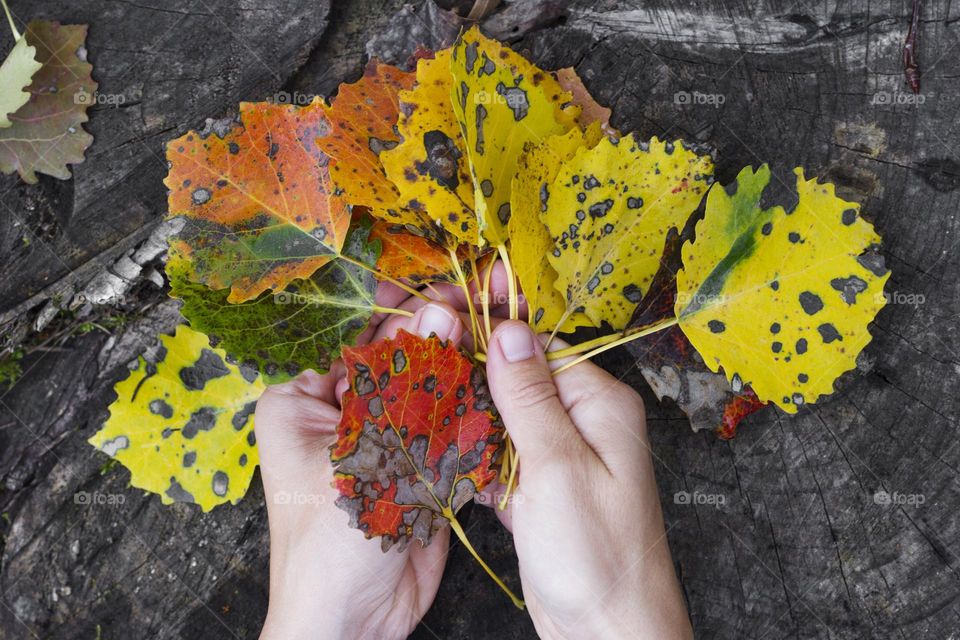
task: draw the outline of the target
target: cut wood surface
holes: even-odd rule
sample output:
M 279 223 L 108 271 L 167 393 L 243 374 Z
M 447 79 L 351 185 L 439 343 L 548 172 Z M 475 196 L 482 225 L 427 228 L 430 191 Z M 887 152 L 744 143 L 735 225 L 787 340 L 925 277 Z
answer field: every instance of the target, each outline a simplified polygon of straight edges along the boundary
M 573 66 L 620 130 L 695 141 L 715 147 L 719 179 L 728 182 L 746 164 L 797 167 L 835 182 L 842 197 L 859 202 L 884 239 L 890 301 L 872 327 L 874 339 L 836 394 L 790 417 L 770 407 L 748 418 L 730 443 L 709 432 L 694 433 L 673 402 L 658 403 L 626 351 L 614 350 L 597 361 L 637 388 L 645 399 L 669 541 L 698 638 L 947 639 L 960 630 L 960 448 L 956 441 L 960 400 L 960 165 L 958 155 L 960 8 L 942 0 L 924 3 L 919 26 L 920 95 L 913 96 L 904 79 L 900 52 L 912 16 L 910 3 L 722 3 L 515 0 L 502 3 L 481 25 L 547 69 Z M 266 610 L 269 559 L 266 514 L 258 475 L 243 502 L 204 514 L 191 505 L 162 506 L 159 499 L 128 487 L 129 474 L 85 443 L 100 425 L 127 363 L 178 322 L 176 308 L 150 276 L 160 261 L 149 240 L 165 211 L 163 143 L 207 120 L 235 117 L 239 101 L 334 94 L 339 82 L 356 80 L 369 53 L 402 64 L 419 42 L 440 47 L 456 34 L 462 21 L 429 3 L 392 0 L 265 0 L 13 1 L 10 7 L 22 23 L 36 17 L 90 25 L 87 48 L 102 94 L 124 95 L 124 105 L 95 105 L 86 127 L 96 138 L 71 180 L 25 185 L 15 176 L 0 176 L 0 317 L 7 345 L 38 340 L 32 327 L 72 318 L 62 301 L 96 281 L 123 288 L 123 322 L 29 350 L 18 383 L 0 393 L 0 638 L 256 638 Z M 436 602 L 413 638 L 534 638 L 528 615 L 515 609 L 461 546 L 455 544 Z M 461 519 L 478 551 L 513 590 L 520 588 L 511 540 L 487 508 L 472 506 Z M 0 52 L 13 46 L 4 32 Z

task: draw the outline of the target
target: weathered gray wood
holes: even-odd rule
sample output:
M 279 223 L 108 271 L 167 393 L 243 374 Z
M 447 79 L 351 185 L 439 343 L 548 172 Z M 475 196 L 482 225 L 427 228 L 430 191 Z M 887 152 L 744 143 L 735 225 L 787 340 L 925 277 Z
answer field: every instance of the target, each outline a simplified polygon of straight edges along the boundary
M 624 352 L 609 354 L 600 361 L 641 390 L 646 400 L 669 539 L 699 638 L 956 638 L 960 565 L 957 421 L 960 410 L 960 261 L 957 250 L 960 171 L 957 155 L 958 10 L 944 1 L 925 5 L 920 38 L 923 105 L 897 103 L 904 90 L 899 51 L 911 14 L 907 3 L 860 4 L 621 2 L 568 2 L 565 18 L 524 19 L 544 3 L 507 3 L 486 24 L 501 29 L 508 10 L 525 26 L 513 43 L 549 69 L 574 64 L 600 102 L 613 106 L 615 124 L 625 131 L 698 140 L 716 146 L 722 181 L 750 162 L 800 166 L 837 182 L 844 196 L 859 200 L 883 236 L 895 299 L 878 317 L 863 373 L 851 374 L 839 394 L 790 418 L 769 408 L 749 419 L 731 444 L 691 431 L 675 406 L 658 404 Z M 265 610 L 267 578 L 266 521 L 258 483 L 239 506 L 202 514 L 192 506 L 162 507 L 157 499 L 126 488 L 128 475 L 121 467 L 99 472 L 105 459 L 84 443 L 101 421 L 123 367 L 158 330 L 173 326 L 176 313 L 160 292 L 147 285 L 134 290 L 143 312 L 109 338 L 98 331 L 70 340 L 61 350 L 30 355 L 27 374 L 0 402 L 0 463 L 3 545 L 0 569 L 0 637 L 86 638 L 107 638 L 254 638 Z M 225 116 L 239 99 L 259 99 L 279 89 L 329 95 L 341 80 L 358 77 L 368 42 L 390 25 L 400 2 L 347 1 L 332 8 L 325 33 L 322 6 L 266 0 L 255 5 L 164 3 L 157 12 L 126 3 L 39 3 L 36 14 L 92 23 L 90 49 L 103 91 L 124 91 L 140 82 L 139 105 L 96 112 L 90 126 L 98 140 L 72 182 L 43 181 L 34 188 L 0 180 L 0 193 L 44 245 L 23 252 L 23 228 L 0 215 L 4 308 L 12 307 L 64 273 L 43 248 L 48 245 L 73 268 L 163 212 L 162 164 L 152 157 L 165 140 L 211 116 Z M 457 546 L 435 605 L 414 638 L 529 638 L 534 630 Z M 510 541 L 485 509 L 473 508 L 465 525 L 488 562 L 515 588 L 518 582 Z M 87 506 L 73 503 L 77 491 L 125 495 L 123 506 Z M 720 507 L 676 504 L 678 490 L 723 498 Z M 922 497 L 924 504 L 877 504 L 877 492 Z M 280 80 L 257 64 L 242 43 L 274 61 Z M 234 41 L 215 17 L 183 13 L 220 13 L 240 38 Z M 183 19 L 176 37 L 156 42 L 163 29 Z M 704 98 L 678 104 L 677 91 L 724 97 Z M 137 68 L 120 76 L 133 55 Z

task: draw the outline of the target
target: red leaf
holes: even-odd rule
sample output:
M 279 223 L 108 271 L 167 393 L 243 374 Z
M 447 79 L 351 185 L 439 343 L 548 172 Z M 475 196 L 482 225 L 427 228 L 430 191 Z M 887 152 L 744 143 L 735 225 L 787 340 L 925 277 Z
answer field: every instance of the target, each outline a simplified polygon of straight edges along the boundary
M 414 538 L 426 545 L 465 502 L 497 476 L 494 467 L 503 434 L 481 371 L 452 346 L 433 337 L 425 339 L 401 330 L 395 339 L 384 339 L 361 347 L 344 349 L 343 356 L 351 387 L 343 395 L 343 414 L 337 429 L 338 440 L 331 449 L 336 485 L 341 495 L 336 504 L 351 515 L 351 526 L 361 529 L 368 538 L 380 536 L 384 551 L 397 543 L 402 550 Z

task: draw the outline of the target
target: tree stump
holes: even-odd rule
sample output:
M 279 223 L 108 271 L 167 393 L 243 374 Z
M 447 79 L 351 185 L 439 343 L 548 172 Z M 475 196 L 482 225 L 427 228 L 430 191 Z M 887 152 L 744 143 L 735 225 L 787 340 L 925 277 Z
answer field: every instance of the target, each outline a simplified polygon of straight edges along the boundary
M 790 417 L 770 407 L 748 419 L 730 443 L 709 432 L 694 433 L 672 402 L 657 403 L 626 352 L 617 350 L 597 360 L 640 390 L 645 399 L 669 541 L 698 638 L 957 638 L 960 510 L 960 449 L 954 440 L 960 408 L 960 275 L 957 134 L 960 10 L 943 0 L 924 4 L 920 25 L 921 93 L 910 94 L 901 65 L 901 49 L 911 18 L 908 4 L 814 5 L 766 2 L 745 6 L 720 3 L 514 0 L 501 6 L 481 25 L 549 70 L 573 65 L 598 101 L 613 108 L 613 125 L 626 132 L 697 141 L 716 148 L 719 180 L 727 183 L 746 163 L 798 167 L 836 183 L 841 196 L 858 202 L 883 237 L 891 303 L 879 315 L 859 371 L 845 376 L 838 393 Z M 0 638 L 256 638 L 266 610 L 268 557 L 266 515 L 258 478 L 241 504 L 204 514 L 191 505 L 171 506 L 128 487 L 129 474 L 85 443 L 105 417 L 114 384 L 153 336 L 177 324 L 177 307 L 150 281 L 130 281 L 122 307 L 124 322 L 110 332 L 79 333 L 65 310 L 54 320 L 76 336 L 29 352 L 18 384 L 0 395 L 0 531 Z M 78 290 L 99 274 L 110 273 L 151 235 L 165 212 L 163 143 L 212 118 L 233 117 L 241 100 L 334 93 L 339 82 L 357 79 L 369 49 L 402 63 L 419 37 L 438 47 L 461 22 L 427 3 L 266 0 L 247 2 L 13 0 L 11 9 L 23 21 L 36 17 L 90 25 L 87 47 L 101 92 L 125 96 L 123 106 L 94 106 L 87 128 L 96 138 L 71 180 L 24 185 L 14 176 L 0 176 L 0 316 L 9 343 L 37 341 L 30 330 L 58 296 Z M 456 543 L 436 602 L 413 638 L 535 638 L 527 613 L 518 612 Z M 511 541 L 488 509 L 468 508 L 462 520 L 480 552 L 514 590 L 520 585 Z M 123 504 L 82 504 L 83 493 L 123 496 Z M 677 492 L 710 497 L 710 504 L 675 500 Z M 146 273 L 158 263 L 152 252 L 137 265 Z

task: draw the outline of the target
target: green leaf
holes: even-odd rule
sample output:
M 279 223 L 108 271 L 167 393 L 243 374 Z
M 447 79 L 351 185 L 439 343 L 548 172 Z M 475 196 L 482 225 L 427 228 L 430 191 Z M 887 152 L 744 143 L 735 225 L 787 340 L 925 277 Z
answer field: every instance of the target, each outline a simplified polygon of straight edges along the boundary
M 765 164 L 756 171 L 747 166 L 726 189 L 713 188 L 708 196 L 704 218 L 697 224 L 695 242 L 684 244 L 675 311 L 682 329 L 713 372 L 721 367 L 735 389 L 749 384 L 761 400 L 774 402 L 789 414 L 833 391 L 833 383 L 842 373 L 855 367 L 857 355 L 872 340 L 867 327 L 885 303 L 883 288 L 889 274 L 877 249 L 881 238 L 859 214 L 859 206 L 836 197 L 833 184 L 804 179 L 802 168 L 795 169 L 796 180 L 771 182 L 771 171 Z
M 320 268 L 309 278 L 290 281 L 282 291 L 262 294 L 253 300 L 235 304 L 228 302 L 228 289 L 215 290 L 189 280 L 190 266 L 185 258 L 173 251 L 166 266 L 171 285 L 171 295 L 182 300 L 181 313 L 193 327 L 209 335 L 212 341 L 235 359 L 259 370 L 268 384 L 290 379 L 306 368 L 325 372 L 339 355 L 342 344 L 352 344 L 366 326 L 372 314 L 377 283 L 375 276 L 368 270 L 339 258 Z M 343 254 L 373 267 L 379 254 L 379 243 L 369 243 L 370 224 L 369 219 L 353 228 L 344 245 Z
M 40 62 L 36 60 L 36 48 L 28 44 L 25 38 L 21 37 L 16 43 L 0 67 L 0 86 L 4 86 L 4 91 L 0 96 L 0 128 L 5 128 L 11 126 L 13 122 L 7 116 L 14 113 L 30 99 L 30 93 L 25 90 L 31 83 L 32 76 L 43 66 Z
M 623 329 L 647 290 L 658 268 L 668 230 L 683 226 L 702 198 L 712 180 L 712 160 L 707 156 L 700 156 L 680 141 L 669 143 L 654 138 L 649 142 L 639 142 L 631 135 L 614 142 L 605 137 L 593 149 L 582 149 L 562 167 L 550 188 L 547 209 L 541 213 L 541 220 L 547 225 L 556 246 L 548 258 L 558 274 L 555 287 L 564 295 L 568 309 L 583 311 L 597 327 L 606 320 L 614 329 Z
M 110 407 L 110 416 L 101 429 L 88 442 L 121 463 L 130 471 L 132 485 L 160 496 L 163 503 L 183 502 L 196 503 L 205 511 L 225 502 L 237 503 L 246 492 L 259 460 L 253 428 L 253 416 L 257 400 L 265 388 L 254 372 L 241 369 L 227 361 L 224 351 L 208 347 L 208 336 L 181 325 L 173 336 L 161 335 L 161 344 L 154 356 L 140 357 L 133 366 L 131 374 L 114 387 L 117 397 Z

